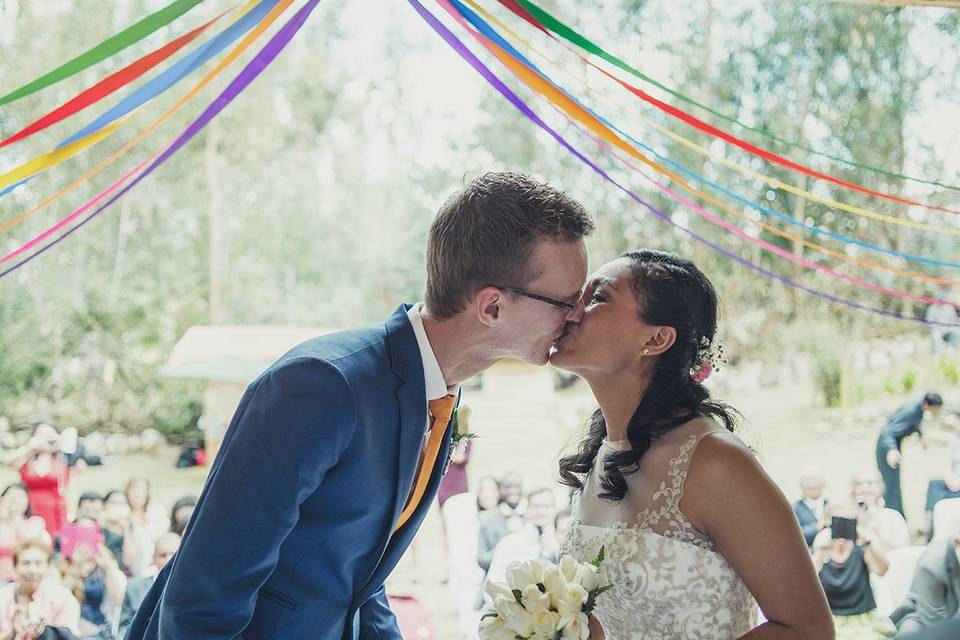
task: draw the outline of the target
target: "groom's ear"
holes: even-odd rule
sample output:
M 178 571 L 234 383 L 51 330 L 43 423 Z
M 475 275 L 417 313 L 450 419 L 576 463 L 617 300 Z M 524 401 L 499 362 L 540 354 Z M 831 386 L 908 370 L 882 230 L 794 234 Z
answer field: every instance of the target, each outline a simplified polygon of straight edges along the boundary
M 495 287 L 485 287 L 477 292 L 472 302 L 474 308 L 477 316 L 481 323 L 489 327 L 493 327 L 499 322 L 501 310 L 500 305 L 503 299 L 503 292 Z
M 670 349 L 676 342 L 677 333 L 674 327 L 664 326 L 659 328 L 655 334 L 649 339 L 645 345 L 649 355 L 659 355 Z

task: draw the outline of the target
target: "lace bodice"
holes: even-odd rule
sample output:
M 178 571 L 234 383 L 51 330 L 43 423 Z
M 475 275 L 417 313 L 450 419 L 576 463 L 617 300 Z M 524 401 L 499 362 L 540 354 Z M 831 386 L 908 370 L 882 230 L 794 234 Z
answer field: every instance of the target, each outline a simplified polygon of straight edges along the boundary
M 755 626 L 757 606 L 747 588 L 708 535 L 695 529 L 680 508 L 687 472 L 697 444 L 708 435 L 717 431 L 700 428 L 692 432 L 673 434 L 673 442 L 659 443 L 644 456 L 637 472 L 627 476 L 628 493 L 620 503 L 598 498 L 600 473 L 604 459 L 611 451 L 628 445 L 624 443 L 604 443 L 581 494 L 575 498 L 574 511 L 561 551 L 585 562 L 593 560 L 603 546 L 606 558 L 601 567 L 602 581 L 616 586 L 598 599 L 595 615 L 603 627 L 608 640 L 686 639 L 727 640 L 740 637 Z M 716 437 L 732 437 L 721 431 Z

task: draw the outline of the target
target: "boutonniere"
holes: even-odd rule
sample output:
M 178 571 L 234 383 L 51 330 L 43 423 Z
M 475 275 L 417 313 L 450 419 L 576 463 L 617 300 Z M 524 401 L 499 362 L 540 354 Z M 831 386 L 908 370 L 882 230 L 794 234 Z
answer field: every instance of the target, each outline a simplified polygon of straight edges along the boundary
M 478 437 L 476 433 L 470 432 L 469 427 L 471 409 L 468 405 L 462 404 L 455 410 L 452 418 L 453 422 L 453 431 L 452 448 L 454 449 L 467 442 Z
M 442 474 L 445 475 L 457 451 L 462 451 L 462 447 L 469 441 L 479 436 L 469 431 L 469 423 L 471 410 L 468 405 L 462 404 L 456 409 L 455 409 L 451 418 L 453 431 L 452 440 Z

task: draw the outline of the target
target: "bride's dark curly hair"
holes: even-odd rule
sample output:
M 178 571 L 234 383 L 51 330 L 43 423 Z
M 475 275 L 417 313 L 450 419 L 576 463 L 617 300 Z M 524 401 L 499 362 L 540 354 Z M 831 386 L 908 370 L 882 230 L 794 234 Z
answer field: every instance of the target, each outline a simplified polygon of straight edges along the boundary
M 693 381 L 690 372 L 697 362 L 702 339 L 713 342 L 718 322 L 718 296 L 711 282 L 693 263 L 672 254 L 651 250 L 639 250 L 622 254 L 630 260 L 631 285 L 638 299 L 642 319 L 646 324 L 673 327 L 677 333 L 675 343 L 658 357 L 652 379 L 628 424 L 627 437 L 631 445 L 629 449 L 616 452 L 606 458 L 600 478 L 600 497 L 613 501 L 622 500 L 627 490 L 626 476 L 636 471 L 642 458 L 655 439 L 699 416 L 709 416 L 732 432 L 739 416 L 731 407 L 711 400 L 709 391 L 700 383 Z M 588 420 L 588 433 L 574 454 L 563 457 L 559 464 L 562 483 L 580 492 L 606 435 L 606 424 L 599 407 Z

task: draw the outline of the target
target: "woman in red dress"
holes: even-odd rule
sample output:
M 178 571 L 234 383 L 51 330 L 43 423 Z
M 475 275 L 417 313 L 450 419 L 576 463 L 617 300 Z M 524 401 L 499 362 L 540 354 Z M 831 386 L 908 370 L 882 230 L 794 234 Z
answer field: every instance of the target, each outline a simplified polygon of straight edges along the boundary
M 20 470 L 21 480 L 28 490 L 31 513 L 44 520 L 47 531 L 54 540 L 66 520 L 67 510 L 65 498 L 69 476 L 69 468 L 60 450 L 60 436 L 55 428 L 47 424 L 39 424 L 28 444 Z

